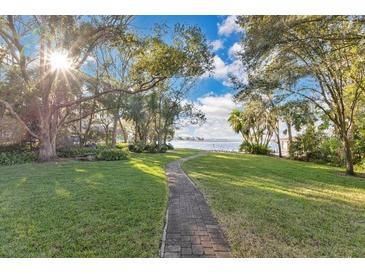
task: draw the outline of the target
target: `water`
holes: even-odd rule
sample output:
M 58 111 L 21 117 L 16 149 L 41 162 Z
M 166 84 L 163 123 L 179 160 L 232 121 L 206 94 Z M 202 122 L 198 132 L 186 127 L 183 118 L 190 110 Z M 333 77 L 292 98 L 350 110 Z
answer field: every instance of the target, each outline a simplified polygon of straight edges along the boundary
M 175 140 L 171 141 L 171 143 L 175 148 L 188 148 L 204 150 L 211 151 L 239 151 L 239 147 L 241 143 L 240 141 L 190 141 Z

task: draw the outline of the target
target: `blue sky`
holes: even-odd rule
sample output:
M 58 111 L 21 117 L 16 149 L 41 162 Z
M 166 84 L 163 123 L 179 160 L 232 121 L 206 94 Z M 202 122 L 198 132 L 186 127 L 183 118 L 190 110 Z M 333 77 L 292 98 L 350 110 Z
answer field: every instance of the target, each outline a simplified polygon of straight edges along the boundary
M 136 16 L 132 24 L 142 32 L 149 32 L 154 25 L 164 23 L 172 27 L 176 23 L 199 26 L 209 42 L 214 53 L 214 62 L 215 68 L 211 76 L 203 76 L 197 85 L 190 93 L 189 99 L 197 103 L 206 115 L 208 121 L 202 127 L 190 126 L 181 129 L 177 131 L 177 136 L 198 136 L 206 138 L 214 138 L 237 139 L 240 137 L 232 131 L 227 122 L 228 115 L 232 109 L 238 107 L 232 100 L 233 90 L 229 83 L 228 75 L 231 74 L 241 77 L 245 77 L 239 62 L 233 53 L 240 50 L 239 40 L 242 35 L 242 30 L 236 25 L 234 16 Z

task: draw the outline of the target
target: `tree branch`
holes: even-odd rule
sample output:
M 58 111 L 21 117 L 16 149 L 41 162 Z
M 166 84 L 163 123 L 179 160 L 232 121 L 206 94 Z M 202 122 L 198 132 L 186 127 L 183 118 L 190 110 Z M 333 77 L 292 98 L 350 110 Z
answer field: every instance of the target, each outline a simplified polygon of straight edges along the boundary
M 18 115 L 10 104 L 2 99 L 0 99 L 0 103 L 2 103 L 9 111 L 18 121 L 28 132 L 29 134 L 35 138 L 39 139 L 38 135 L 33 132 L 26 124 L 19 115 Z
M 112 108 L 106 108 L 100 109 L 93 111 L 74 119 L 64 122 L 64 124 L 68 124 L 79 121 L 91 115 L 101 112 L 114 109 L 114 107 L 110 107 Z
M 166 79 L 165 77 L 160 77 L 162 78 L 155 78 L 147 83 L 152 83 L 148 86 L 144 86 L 146 83 L 140 86 L 143 86 L 137 90 L 127 89 L 121 88 L 117 88 L 106 90 L 102 92 L 95 94 L 95 95 L 82 98 L 73 101 L 61 103 L 54 106 L 55 109 L 59 109 L 61 108 L 68 107 L 87 101 L 98 98 L 103 95 L 116 92 L 120 92 L 130 94 L 135 94 L 143 92 L 151 89 L 157 85 L 160 82 Z M 154 81 L 154 82 L 151 81 L 155 80 Z

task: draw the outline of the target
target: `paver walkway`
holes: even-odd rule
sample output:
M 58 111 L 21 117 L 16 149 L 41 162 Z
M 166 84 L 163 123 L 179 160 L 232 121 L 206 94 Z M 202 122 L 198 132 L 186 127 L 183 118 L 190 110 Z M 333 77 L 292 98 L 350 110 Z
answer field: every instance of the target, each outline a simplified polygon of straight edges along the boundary
M 167 218 L 167 225 L 164 232 L 161 249 L 161 257 L 231 257 L 230 249 L 216 220 L 213 216 L 207 203 L 202 194 L 180 167 L 181 162 L 200 156 L 199 154 L 169 163 L 166 168 L 169 185 L 169 200 Z

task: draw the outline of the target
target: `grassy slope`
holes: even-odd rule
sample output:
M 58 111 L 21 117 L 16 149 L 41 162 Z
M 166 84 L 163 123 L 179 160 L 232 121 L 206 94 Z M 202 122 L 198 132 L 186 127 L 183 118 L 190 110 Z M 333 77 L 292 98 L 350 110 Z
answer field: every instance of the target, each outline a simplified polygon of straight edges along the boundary
M 167 162 L 182 156 L 188 156 L 196 152 L 181 150 L 158 155 L 147 154 L 135 155 L 128 161 L 102 162 L 78 162 L 42 164 L 27 164 L 0 168 L 0 257 L 152 257 L 158 255 L 159 243 L 162 234 L 163 220 L 167 202 L 167 186 L 163 167 Z
M 262 156 L 222 153 L 215 153 L 186 162 L 183 167 L 197 182 L 200 189 L 204 192 L 216 215 L 223 227 L 232 246 L 234 255 L 239 257 L 365 257 L 365 179 L 345 177 L 339 175 L 340 169 L 321 165 L 292 161 Z

